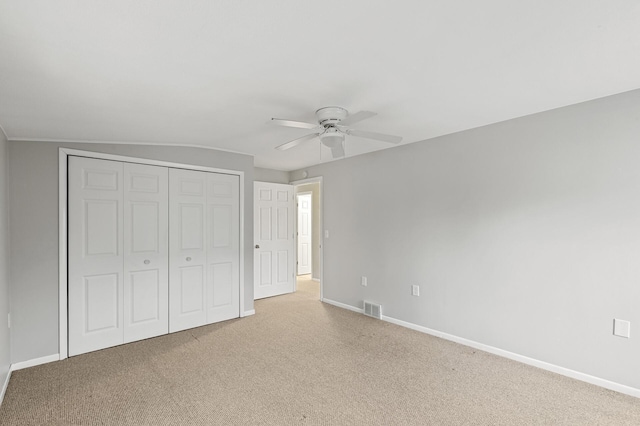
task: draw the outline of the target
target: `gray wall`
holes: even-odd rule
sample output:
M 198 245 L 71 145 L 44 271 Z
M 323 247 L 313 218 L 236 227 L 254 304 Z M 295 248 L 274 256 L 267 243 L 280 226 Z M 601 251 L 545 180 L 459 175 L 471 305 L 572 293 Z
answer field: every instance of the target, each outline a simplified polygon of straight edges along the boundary
M 289 184 L 289 172 L 282 171 L 262 168 L 257 168 L 257 166 L 254 170 L 254 177 L 255 181 L 275 183 Z
M 325 243 L 324 297 L 361 308 L 363 298 L 383 303 L 382 314 L 639 389 L 638 361 L 640 357 L 640 149 L 640 90 L 429 140 L 309 168 L 310 176 L 323 176 L 325 228 L 331 232 Z M 631 339 L 612 336 L 613 318 L 631 320 Z M 420 297 L 411 296 L 410 285 L 420 285 Z M 368 288 L 360 285 L 361 275 L 368 276 Z M 303 171 L 295 171 L 291 179 L 300 179 Z
M 58 353 L 59 338 L 58 333 L 58 148 L 62 146 L 75 149 L 204 166 L 245 171 L 245 311 L 253 308 L 253 157 L 207 149 L 130 145 L 84 144 L 68 144 L 14 141 L 9 143 L 10 179 L 10 254 L 12 259 L 11 278 L 12 332 L 11 358 L 14 363 Z
M 10 353 L 10 335 L 8 327 L 9 299 L 9 254 L 8 245 L 9 241 L 8 228 L 8 200 L 7 191 L 8 187 L 7 183 L 8 171 L 7 150 L 8 144 L 3 131 L 0 129 L 0 393 L 8 374 L 11 362 Z
M 321 198 L 320 193 L 320 183 L 311 183 L 309 184 L 299 185 L 295 187 L 296 193 L 307 192 L 312 192 L 312 242 L 313 246 L 312 253 L 312 278 L 317 279 L 321 279 L 320 256 L 320 246 L 322 242 L 321 238 L 320 215 L 320 202 Z

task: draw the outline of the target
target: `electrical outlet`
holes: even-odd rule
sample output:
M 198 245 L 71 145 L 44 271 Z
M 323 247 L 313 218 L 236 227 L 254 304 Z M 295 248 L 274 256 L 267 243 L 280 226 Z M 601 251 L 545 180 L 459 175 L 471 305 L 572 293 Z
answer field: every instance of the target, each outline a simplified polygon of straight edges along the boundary
M 325 236 L 325 239 L 328 239 L 329 237 L 329 230 L 325 230 L 324 232 Z
M 366 287 L 367 285 L 367 278 L 366 276 L 362 276 L 361 279 L 361 285 Z
M 412 285 L 412 295 L 415 296 L 419 296 L 420 294 L 420 290 L 418 285 Z
M 625 320 L 618 319 L 614 319 L 614 335 L 617 336 L 627 338 L 631 337 L 630 336 L 630 322 Z

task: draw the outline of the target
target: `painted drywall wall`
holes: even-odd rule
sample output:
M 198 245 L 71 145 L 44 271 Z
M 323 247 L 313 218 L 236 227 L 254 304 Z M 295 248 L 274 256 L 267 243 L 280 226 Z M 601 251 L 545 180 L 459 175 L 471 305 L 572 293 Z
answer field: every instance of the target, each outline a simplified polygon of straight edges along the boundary
M 62 147 L 149 159 L 243 171 L 245 172 L 244 225 L 245 253 L 245 310 L 253 310 L 253 157 L 207 149 L 132 145 L 84 144 L 11 141 L 9 145 L 10 177 L 10 255 L 13 260 L 11 272 L 12 340 L 11 353 L 13 363 L 25 361 L 58 353 L 59 340 L 58 331 L 58 148 Z
M 262 168 L 257 168 L 257 166 L 254 170 L 254 180 L 264 182 L 276 183 L 289 184 L 289 172 L 282 171 Z
M 10 354 L 10 331 L 8 327 L 9 299 L 9 263 L 8 200 L 7 190 L 8 168 L 8 143 L 2 130 L 0 130 L 0 393 L 9 373 L 11 361 Z
M 317 279 L 321 279 L 320 256 L 321 240 L 320 217 L 320 183 L 311 183 L 308 184 L 296 186 L 296 193 L 307 192 L 312 192 L 312 241 L 313 245 L 312 256 L 312 278 Z
M 382 303 L 384 315 L 639 389 L 640 319 L 640 91 L 634 91 L 454 134 L 309 168 L 309 176 L 323 176 L 324 226 L 330 237 L 324 241 L 324 297 L 360 308 L 364 298 Z M 631 321 L 631 339 L 615 337 L 611 331 L 614 317 Z M 420 286 L 420 297 L 410 295 L 413 284 Z M 368 276 L 368 287 L 360 286 L 360 276 Z M 292 172 L 292 179 L 301 179 L 302 170 Z

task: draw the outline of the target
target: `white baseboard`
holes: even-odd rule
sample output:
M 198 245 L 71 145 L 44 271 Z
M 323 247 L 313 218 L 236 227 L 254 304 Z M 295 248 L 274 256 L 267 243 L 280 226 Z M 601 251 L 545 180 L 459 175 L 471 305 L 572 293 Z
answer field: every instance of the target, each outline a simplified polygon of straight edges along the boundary
M 243 315 L 241 316 L 243 317 L 252 316 L 250 315 L 255 315 L 255 309 L 251 309 L 253 310 L 244 311 Z
M 42 357 L 25 361 L 12 364 L 11 369 L 13 371 L 15 371 L 35 366 L 43 364 L 60 360 L 60 354 L 53 354 L 51 355 Z
M 350 305 L 335 301 L 330 299 L 324 298 L 321 301 L 328 304 L 345 309 L 358 313 L 364 313 L 364 309 L 361 308 L 357 308 Z
M 5 380 L 0 391 L 0 405 L 2 404 L 10 379 L 12 371 L 11 367 L 10 367 L 7 373 L 6 379 Z
M 503 357 L 572 378 L 618 392 L 640 398 L 640 389 L 635 388 L 604 379 L 539 360 L 531 358 L 515 353 L 460 337 L 394 318 L 382 315 L 382 320 L 391 323 L 427 334 L 467 346 Z M 363 313 L 363 309 L 354 307 L 343 303 L 323 298 L 323 302 L 345 309 L 355 312 Z
M 318 278 L 312 278 L 312 280 L 316 282 L 320 282 L 320 279 Z
M 54 354 L 47 356 L 16 363 L 10 365 L 8 373 L 4 383 L 3 382 L 2 387 L 0 390 L 0 404 L 1 406 L 12 372 L 15 371 L 35 366 L 51 362 L 60 360 L 60 354 Z

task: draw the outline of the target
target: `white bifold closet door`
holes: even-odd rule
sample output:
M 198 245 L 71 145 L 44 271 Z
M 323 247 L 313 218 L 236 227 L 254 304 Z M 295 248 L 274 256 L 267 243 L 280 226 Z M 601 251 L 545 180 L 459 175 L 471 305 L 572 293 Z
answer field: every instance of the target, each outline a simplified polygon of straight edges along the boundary
M 169 169 L 170 205 L 169 209 L 170 233 L 170 283 L 169 327 L 172 332 L 239 317 L 239 176 L 178 169 Z
M 202 325 L 239 317 L 240 266 L 239 211 L 239 176 L 70 156 L 68 167 L 68 259 L 69 265 L 68 280 L 69 355 L 75 355 Z
M 124 314 L 124 343 L 135 341 L 168 333 L 168 169 L 164 167 L 124 163 L 124 296 L 123 300 Z
M 168 329 L 168 261 L 167 168 L 78 157 L 69 157 L 68 172 L 68 201 L 69 227 L 68 244 L 69 280 L 68 284 L 69 354 L 75 355 L 167 333 Z

